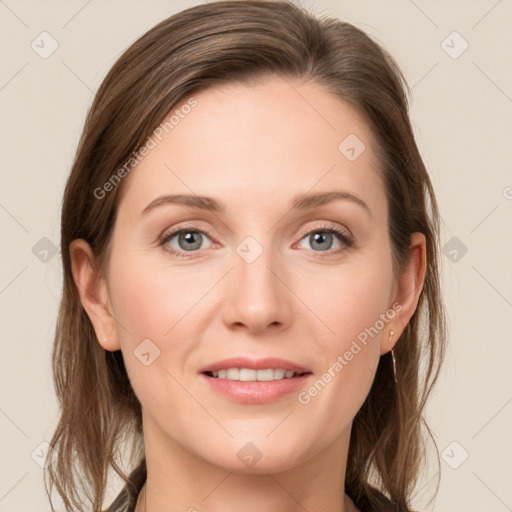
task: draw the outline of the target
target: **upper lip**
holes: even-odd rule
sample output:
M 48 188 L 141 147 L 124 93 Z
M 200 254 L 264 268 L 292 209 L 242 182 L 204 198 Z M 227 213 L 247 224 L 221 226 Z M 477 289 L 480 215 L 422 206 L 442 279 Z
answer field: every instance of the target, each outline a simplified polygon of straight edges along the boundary
M 309 370 L 294 362 L 278 358 L 269 357 L 258 359 L 252 359 L 245 357 L 236 357 L 218 361 L 203 367 L 199 370 L 201 373 L 222 370 L 220 369 L 237 368 L 245 368 L 257 370 L 264 369 L 281 369 L 294 371 L 296 373 L 308 373 Z

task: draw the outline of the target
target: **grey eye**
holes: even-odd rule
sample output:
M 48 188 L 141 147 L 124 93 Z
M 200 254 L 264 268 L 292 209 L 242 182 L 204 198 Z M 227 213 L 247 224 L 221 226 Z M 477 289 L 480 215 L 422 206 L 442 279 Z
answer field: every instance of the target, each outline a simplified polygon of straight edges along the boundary
M 333 234 L 325 231 L 319 231 L 309 235 L 309 240 L 311 248 L 315 250 L 328 250 L 332 247 L 333 239 Z
M 327 227 L 323 228 L 319 227 L 305 234 L 301 240 L 300 244 L 301 248 L 315 251 L 316 252 L 331 252 L 345 248 L 352 247 L 353 243 L 349 236 L 335 228 Z M 306 243 L 309 247 L 302 245 Z
M 196 231 L 183 231 L 179 233 L 178 242 L 179 248 L 186 251 L 190 251 L 199 249 L 202 245 L 203 237 L 201 233 Z

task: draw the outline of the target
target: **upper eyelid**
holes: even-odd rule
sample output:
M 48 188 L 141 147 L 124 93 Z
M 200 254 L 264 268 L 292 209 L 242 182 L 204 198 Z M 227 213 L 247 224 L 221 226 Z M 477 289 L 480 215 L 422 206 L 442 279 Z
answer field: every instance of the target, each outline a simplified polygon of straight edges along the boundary
M 193 223 L 182 225 L 175 228 L 168 228 L 164 230 L 162 236 L 166 236 L 166 234 L 175 234 L 183 230 L 188 230 L 201 232 L 208 235 L 208 230 L 200 227 Z M 351 234 L 350 230 L 343 226 L 344 227 L 335 226 L 334 222 L 330 225 L 327 223 L 333 221 L 319 221 L 324 223 L 324 224 L 311 227 L 308 228 L 302 233 L 307 234 L 313 231 L 323 229 L 337 229 L 343 231 L 344 228 L 348 233 Z

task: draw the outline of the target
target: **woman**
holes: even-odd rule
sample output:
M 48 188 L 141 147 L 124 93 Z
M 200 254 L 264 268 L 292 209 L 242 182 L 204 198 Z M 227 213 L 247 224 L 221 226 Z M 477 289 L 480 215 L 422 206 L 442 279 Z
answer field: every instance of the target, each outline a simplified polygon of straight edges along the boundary
M 118 60 L 102 84 L 90 109 L 64 196 L 61 237 L 64 272 L 64 287 L 55 340 L 53 367 L 62 414 L 51 443 L 55 457 L 47 471 L 49 496 L 55 486 L 67 510 L 103 510 L 109 468 L 127 483 L 108 511 L 241 510 L 317 510 L 358 511 L 411 510 L 411 495 L 423 461 L 423 407 L 438 374 L 445 343 L 445 321 L 438 276 L 439 216 L 432 186 L 412 135 L 403 78 L 391 57 L 358 28 L 332 18 L 318 19 L 288 2 L 233 1 L 200 5 L 171 16 L 142 36 Z

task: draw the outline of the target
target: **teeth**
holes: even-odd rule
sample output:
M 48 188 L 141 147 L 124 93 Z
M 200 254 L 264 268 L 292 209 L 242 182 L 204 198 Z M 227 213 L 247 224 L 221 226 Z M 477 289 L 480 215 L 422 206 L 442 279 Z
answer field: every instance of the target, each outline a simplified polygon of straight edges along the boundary
M 239 380 L 239 369 L 237 368 L 228 368 L 227 371 L 226 378 L 230 380 Z
M 272 369 L 264 369 L 262 370 L 258 370 L 256 373 L 256 379 L 259 381 L 270 381 L 274 380 L 274 370 Z M 278 379 L 280 380 L 283 378 L 281 377 Z
M 297 375 L 294 371 L 281 369 L 263 369 L 257 370 L 245 368 L 228 368 L 210 372 L 212 376 L 216 378 L 247 382 L 260 381 L 266 381 L 281 380 L 284 378 L 291 378 Z
M 286 375 L 286 371 L 282 369 L 275 369 L 273 370 L 274 378 L 278 380 L 283 379 Z M 292 375 L 293 377 L 293 373 L 292 371 Z
M 242 381 L 256 381 L 257 379 L 257 371 L 252 369 L 245 369 L 243 368 L 239 370 L 239 380 Z

